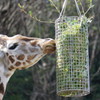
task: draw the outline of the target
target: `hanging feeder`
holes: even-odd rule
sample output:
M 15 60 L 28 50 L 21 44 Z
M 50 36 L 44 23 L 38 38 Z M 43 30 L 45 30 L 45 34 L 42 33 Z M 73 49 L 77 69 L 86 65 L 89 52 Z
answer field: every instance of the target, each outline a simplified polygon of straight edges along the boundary
M 89 73 L 89 63 L 88 46 L 88 20 L 85 16 L 81 16 L 76 0 L 75 1 L 76 6 L 79 13 L 79 17 L 77 16 L 70 16 L 68 17 L 63 15 L 62 13 L 64 13 L 65 4 L 67 3 L 67 0 L 65 0 L 63 7 L 63 9 L 61 13 L 59 18 L 55 21 L 55 26 L 56 36 L 55 34 L 56 39 L 57 55 L 57 63 L 56 72 L 57 94 L 60 96 L 70 97 L 74 97 L 83 96 L 89 94 L 90 90 Z

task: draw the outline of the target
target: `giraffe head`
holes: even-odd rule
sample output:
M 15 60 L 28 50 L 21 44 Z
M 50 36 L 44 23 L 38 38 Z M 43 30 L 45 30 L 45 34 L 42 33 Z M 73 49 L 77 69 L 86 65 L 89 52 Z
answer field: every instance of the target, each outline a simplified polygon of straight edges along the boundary
M 9 37 L 5 35 L 0 35 L 0 59 L 4 62 L 8 69 L 9 70 L 22 69 L 30 67 L 36 63 L 44 56 L 47 54 L 51 53 L 55 51 L 55 41 L 53 39 L 47 38 L 46 39 L 36 38 L 28 37 L 20 35 L 16 35 L 12 37 Z

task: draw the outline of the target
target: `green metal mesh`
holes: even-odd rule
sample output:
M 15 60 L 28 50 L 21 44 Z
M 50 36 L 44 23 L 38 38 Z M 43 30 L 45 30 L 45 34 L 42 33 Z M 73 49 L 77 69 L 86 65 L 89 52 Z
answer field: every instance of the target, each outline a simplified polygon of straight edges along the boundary
M 78 96 L 82 96 L 86 95 L 90 92 L 89 81 L 89 64 L 88 47 L 88 29 L 87 18 L 85 17 L 80 18 L 78 17 L 64 17 L 56 20 L 55 25 L 56 36 L 57 50 L 57 65 L 56 69 L 57 87 L 57 94 L 60 96 L 71 97 Z

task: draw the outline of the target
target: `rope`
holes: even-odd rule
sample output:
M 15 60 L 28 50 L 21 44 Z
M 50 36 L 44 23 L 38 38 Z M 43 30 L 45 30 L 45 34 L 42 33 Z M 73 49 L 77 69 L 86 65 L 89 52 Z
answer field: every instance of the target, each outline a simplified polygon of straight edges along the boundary
M 66 7 L 68 0 L 65 0 L 63 4 L 61 12 L 59 16 L 60 19 L 65 13 Z M 75 2 L 76 7 L 78 15 L 81 16 L 81 14 L 78 4 L 76 0 L 74 0 Z
M 75 3 L 77 10 L 79 16 L 81 16 L 81 14 L 78 4 L 76 0 L 74 0 L 75 2 Z
M 68 0 L 65 0 L 63 4 L 61 12 L 59 18 L 63 16 L 65 13 L 65 11 L 67 3 Z

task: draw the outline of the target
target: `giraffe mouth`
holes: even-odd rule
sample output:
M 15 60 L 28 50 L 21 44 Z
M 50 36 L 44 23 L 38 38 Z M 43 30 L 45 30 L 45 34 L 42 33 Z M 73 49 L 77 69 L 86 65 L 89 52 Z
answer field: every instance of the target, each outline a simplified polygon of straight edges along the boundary
M 51 40 L 44 43 L 44 52 L 45 54 L 49 54 L 53 53 L 56 49 L 56 45 L 55 40 Z

